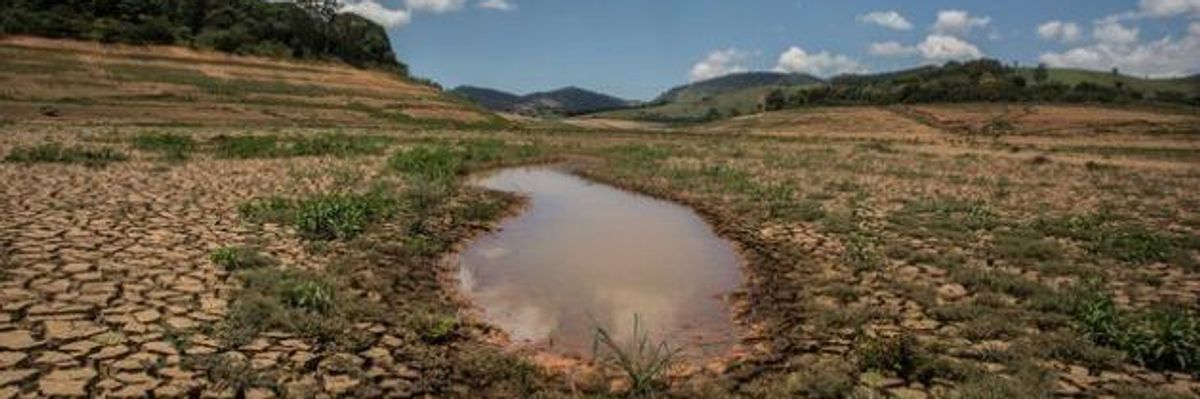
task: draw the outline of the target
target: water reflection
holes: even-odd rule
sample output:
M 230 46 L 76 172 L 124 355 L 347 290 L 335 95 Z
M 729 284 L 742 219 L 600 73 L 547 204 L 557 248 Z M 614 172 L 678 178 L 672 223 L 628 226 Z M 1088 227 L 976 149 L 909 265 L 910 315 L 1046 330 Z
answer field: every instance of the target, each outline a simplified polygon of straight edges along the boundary
M 551 168 L 521 168 L 504 170 L 479 180 L 476 184 L 492 189 L 522 193 L 530 197 L 530 206 L 521 215 L 505 222 L 499 231 L 479 239 L 460 255 L 460 275 L 463 289 L 483 311 L 487 321 L 506 330 L 513 340 L 567 354 L 590 355 L 593 325 L 606 327 L 619 339 L 627 339 L 636 313 L 657 337 L 687 348 L 692 353 L 719 353 L 728 348 L 732 339 L 732 323 L 723 296 L 735 289 L 739 281 L 738 256 L 730 244 L 716 236 L 705 222 L 685 207 L 593 183 Z

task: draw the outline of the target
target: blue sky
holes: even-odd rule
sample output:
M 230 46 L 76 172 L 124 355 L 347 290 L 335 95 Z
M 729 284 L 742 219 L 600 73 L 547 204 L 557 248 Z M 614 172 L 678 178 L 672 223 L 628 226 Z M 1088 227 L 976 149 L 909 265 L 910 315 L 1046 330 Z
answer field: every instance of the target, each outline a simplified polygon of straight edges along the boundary
M 828 76 L 848 72 L 875 72 L 949 60 L 988 57 L 1025 64 L 1044 62 L 1059 66 L 1107 69 L 1115 67 L 1137 75 L 1169 76 L 1200 72 L 1200 0 L 1107 0 L 907 1 L 716 0 L 347 0 L 347 9 L 386 24 L 397 54 L 416 75 L 431 78 L 449 87 L 468 84 L 525 93 L 573 85 L 634 99 L 648 99 L 675 85 L 740 70 L 783 70 Z

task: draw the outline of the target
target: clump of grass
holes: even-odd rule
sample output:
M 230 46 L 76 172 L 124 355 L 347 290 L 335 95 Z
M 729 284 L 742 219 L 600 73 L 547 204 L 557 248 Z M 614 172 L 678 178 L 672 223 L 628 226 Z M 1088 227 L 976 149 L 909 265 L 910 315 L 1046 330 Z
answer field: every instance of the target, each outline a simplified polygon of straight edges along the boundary
M 398 153 L 389 160 L 389 164 L 393 170 L 427 181 L 446 182 L 473 169 L 493 165 L 530 159 L 541 155 L 540 147 L 529 145 L 510 145 L 499 139 L 479 139 L 477 140 L 465 140 L 457 143 L 445 142 L 424 143 Z
M 38 163 L 50 163 L 79 164 L 90 167 L 103 167 L 115 162 L 128 161 L 128 156 L 114 149 L 106 147 L 93 148 L 78 146 L 66 146 L 52 141 L 34 146 L 14 148 L 5 158 L 6 162 L 29 164 Z
M 210 254 L 210 260 L 216 264 L 230 271 L 237 271 L 263 268 L 275 265 L 278 262 L 273 258 L 267 255 L 263 254 L 255 248 L 243 246 L 230 246 L 217 249 Z
M 213 140 L 214 150 L 217 156 L 221 158 L 239 159 L 314 156 L 328 156 L 347 157 L 361 155 L 380 154 L 392 140 L 382 136 L 360 136 L 337 133 L 310 136 L 301 136 L 289 138 L 283 138 L 273 135 L 219 136 Z
M 296 138 L 287 149 L 286 156 L 324 156 L 329 155 L 343 157 L 380 154 L 392 142 L 389 138 L 382 136 L 355 136 L 340 133 L 324 134 L 308 137 Z
M 196 142 L 189 136 L 167 133 L 142 133 L 133 138 L 133 146 L 139 150 L 159 153 L 165 159 L 171 161 L 182 161 L 188 159 L 191 153 L 196 147 Z
M 245 219 L 252 222 L 270 222 L 294 225 L 304 238 L 312 240 L 346 240 L 355 238 L 362 233 L 370 226 L 395 214 L 398 209 L 398 203 L 392 196 L 382 192 L 372 192 L 365 194 L 350 194 L 344 193 L 326 194 L 295 200 L 274 197 L 255 200 L 243 205 L 239 209 L 239 214 Z
M 393 199 L 379 194 L 360 195 L 356 194 L 331 194 L 299 201 L 296 205 L 294 223 L 305 238 L 316 240 L 351 239 L 359 235 L 370 225 L 394 213 L 395 204 Z
M 929 385 L 934 379 L 941 378 L 954 381 L 965 380 L 973 374 L 974 370 L 964 365 L 936 355 L 918 342 L 914 336 L 906 334 L 895 337 L 868 339 L 856 351 L 858 368 L 863 371 L 870 370 L 893 373 L 898 377 L 911 382 L 919 382 Z
M 348 346 L 356 346 L 361 337 L 351 331 L 352 321 L 371 311 L 364 301 L 349 297 L 342 293 L 335 281 L 324 275 L 279 268 L 265 268 L 241 271 L 239 275 L 244 284 L 232 304 L 220 331 L 221 338 L 235 346 L 246 343 L 263 331 L 278 331 L 291 333 L 325 342 Z
M 416 333 L 421 340 L 430 344 L 441 344 L 451 338 L 461 325 L 459 318 L 452 314 L 435 310 L 425 307 L 415 307 L 404 312 L 401 318 L 401 323 Z
M 664 378 L 677 357 L 679 350 L 670 348 L 666 342 L 652 343 L 649 331 L 642 327 L 640 317 L 635 314 L 631 341 L 624 344 L 618 343 L 606 329 L 599 327 L 594 328 L 593 357 L 599 361 L 610 363 L 618 367 L 630 381 L 629 395 L 635 397 L 646 397 L 651 396 L 665 388 Z
M 448 146 L 438 146 L 422 145 L 400 152 L 390 159 L 389 164 L 393 169 L 405 174 L 416 176 L 426 181 L 445 181 L 453 178 L 464 170 L 463 159 Z
M 842 255 L 842 261 L 848 265 L 857 272 L 863 272 L 877 270 L 883 267 L 884 263 L 884 259 L 881 255 L 875 248 L 874 240 L 864 234 L 854 233 L 847 238 L 844 251 Z
M 1200 318 L 1186 309 L 1165 305 L 1144 311 L 1119 309 L 1113 300 L 1093 283 L 1090 288 L 1079 288 L 1074 297 L 1074 316 L 1081 332 L 1095 343 L 1124 351 L 1130 359 L 1149 368 L 1159 370 L 1170 370 L 1193 373 L 1200 373 Z
M 1156 262 L 1178 261 L 1188 266 L 1186 254 L 1180 239 L 1154 231 L 1140 225 L 1125 223 L 1118 223 L 1115 217 L 1105 210 L 1093 214 L 1083 215 L 1073 215 L 1055 218 L 1042 218 L 1033 223 L 1033 227 L 1045 234 L 1082 241 L 1085 247 L 1092 253 L 1130 263 L 1141 264 Z

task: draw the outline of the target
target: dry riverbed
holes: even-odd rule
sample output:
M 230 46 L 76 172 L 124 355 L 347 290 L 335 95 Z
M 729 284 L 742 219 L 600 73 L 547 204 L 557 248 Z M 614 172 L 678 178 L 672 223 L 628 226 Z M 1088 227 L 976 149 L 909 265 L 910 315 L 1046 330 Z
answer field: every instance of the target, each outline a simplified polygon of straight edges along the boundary
M 526 130 L 506 131 L 259 129 L 11 124 L 0 127 L 0 268 L 0 398 L 48 396 L 180 397 L 371 396 L 498 397 L 620 395 L 632 388 L 649 395 L 688 397 L 1046 397 L 1050 396 L 1193 397 L 1198 390 L 1200 265 L 1200 167 L 1195 161 L 1200 127 L 1173 113 L 1159 132 L 1140 122 L 1130 132 L 1104 131 L 1103 137 L 1145 137 L 1158 148 L 1115 139 L 1101 147 L 1078 144 L 1089 123 L 1048 132 L 1024 131 L 981 138 L 970 132 L 944 130 L 902 110 L 850 109 L 817 111 L 849 119 L 862 112 L 875 124 L 909 126 L 911 135 L 853 131 L 838 119 L 833 134 L 821 135 L 822 117 L 779 118 L 802 126 L 787 130 L 744 122 L 728 135 L 717 127 L 675 132 Z M 444 255 L 494 226 L 519 199 L 466 186 L 461 177 L 472 170 L 585 156 L 580 175 L 694 207 L 723 238 L 737 242 L 746 261 L 746 282 L 734 295 L 744 354 L 730 363 L 674 365 L 664 377 L 636 387 L 615 367 L 549 372 L 523 353 L 489 343 L 498 330 L 467 316 L 453 288 L 458 271 L 443 267 Z M 740 135 L 748 128 L 782 133 Z

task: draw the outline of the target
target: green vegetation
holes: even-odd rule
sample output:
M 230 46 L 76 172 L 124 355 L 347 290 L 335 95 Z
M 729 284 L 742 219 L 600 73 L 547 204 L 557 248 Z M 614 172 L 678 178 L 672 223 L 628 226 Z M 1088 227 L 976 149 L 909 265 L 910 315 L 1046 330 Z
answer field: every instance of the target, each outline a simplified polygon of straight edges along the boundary
M 54 2 L 31 0 L 11 0 L 0 5 L 0 34 L 28 34 L 40 36 L 138 44 L 177 44 L 217 50 L 231 53 L 316 59 L 337 59 L 354 65 L 384 68 L 406 74 L 406 66 L 396 60 L 384 29 L 375 23 L 354 14 L 337 12 L 338 2 L 325 0 L 310 0 L 284 3 L 253 0 L 235 0 L 219 2 L 175 0 L 164 1 L 86 2 Z
M 650 397 L 666 388 L 664 378 L 678 355 L 679 351 L 668 346 L 666 342 L 652 343 L 649 331 L 642 328 L 639 315 L 635 315 L 631 340 L 625 343 L 618 343 L 606 329 L 599 327 L 594 328 L 593 357 L 602 362 L 607 362 L 618 367 L 630 381 L 629 397 Z
M 54 141 L 33 146 L 15 147 L 5 158 L 6 162 L 29 164 L 38 163 L 53 163 L 78 164 L 90 167 L 103 167 L 115 162 L 128 161 L 128 156 L 112 148 L 102 147 L 65 146 Z
M 327 276 L 279 268 L 261 268 L 242 271 L 240 275 L 244 285 L 233 303 L 220 332 L 222 338 L 235 347 L 245 343 L 263 331 L 280 331 L 297 333 L 330 344 L 355 347 L 359 337 L 348 330 L 352 322 L 371 312 L 368 306 L 361 301 L 345 296 L 343 289 Z
M 244 246 L 231 246 L 219 248 L 210 254 L 210 260 L 214 263 L 229 271 L 236 271 L 265 268 L 276 265 L 278 261 L 267 255 L 263 254 L 256 248 Z
M 196 143 L 190 136 L 168 133 L 144 133 L 138 135 L 133 138 L 134 147 L 140 150 L 159 153 L 165 160 L 174 161 L 182 161 L 188 159 L 196 147 Z
M 236 159 L 292 157 L 301 156 L 334 156 L 343 157 L 380 154 L 392 141 L 389 137 L 370 135 L 350 135 L 338 133 L 283 138 L 273 135 L 249 136 L 219 136 L 213 139 L 214 151 L 217 157 Z
M 1200 319 L 1190 311 L 1177 307 L 1164 305 L 1150 310 L 1136 311 L 1119 309 L 1113 300 L 1094 284 L 1083 287 L 1075 295 L 1074 316 L 1083 334 L 1097 344 L 1121 350 L 1136 362 L 1152 369 L 1200 373 Z
M 304 238 L 312 240 L 348 240 L 358 236 L 371 226 L 395 214 L 399 208 L 396 200 L 390 193 L 376 191 L 365 194 L 333 193 L 293 200 L 275 197 L 256 200 L 243 205 L 239 209 L 240 214 L 245 220 L 255 223 L 270 222 L 294 225 Z

